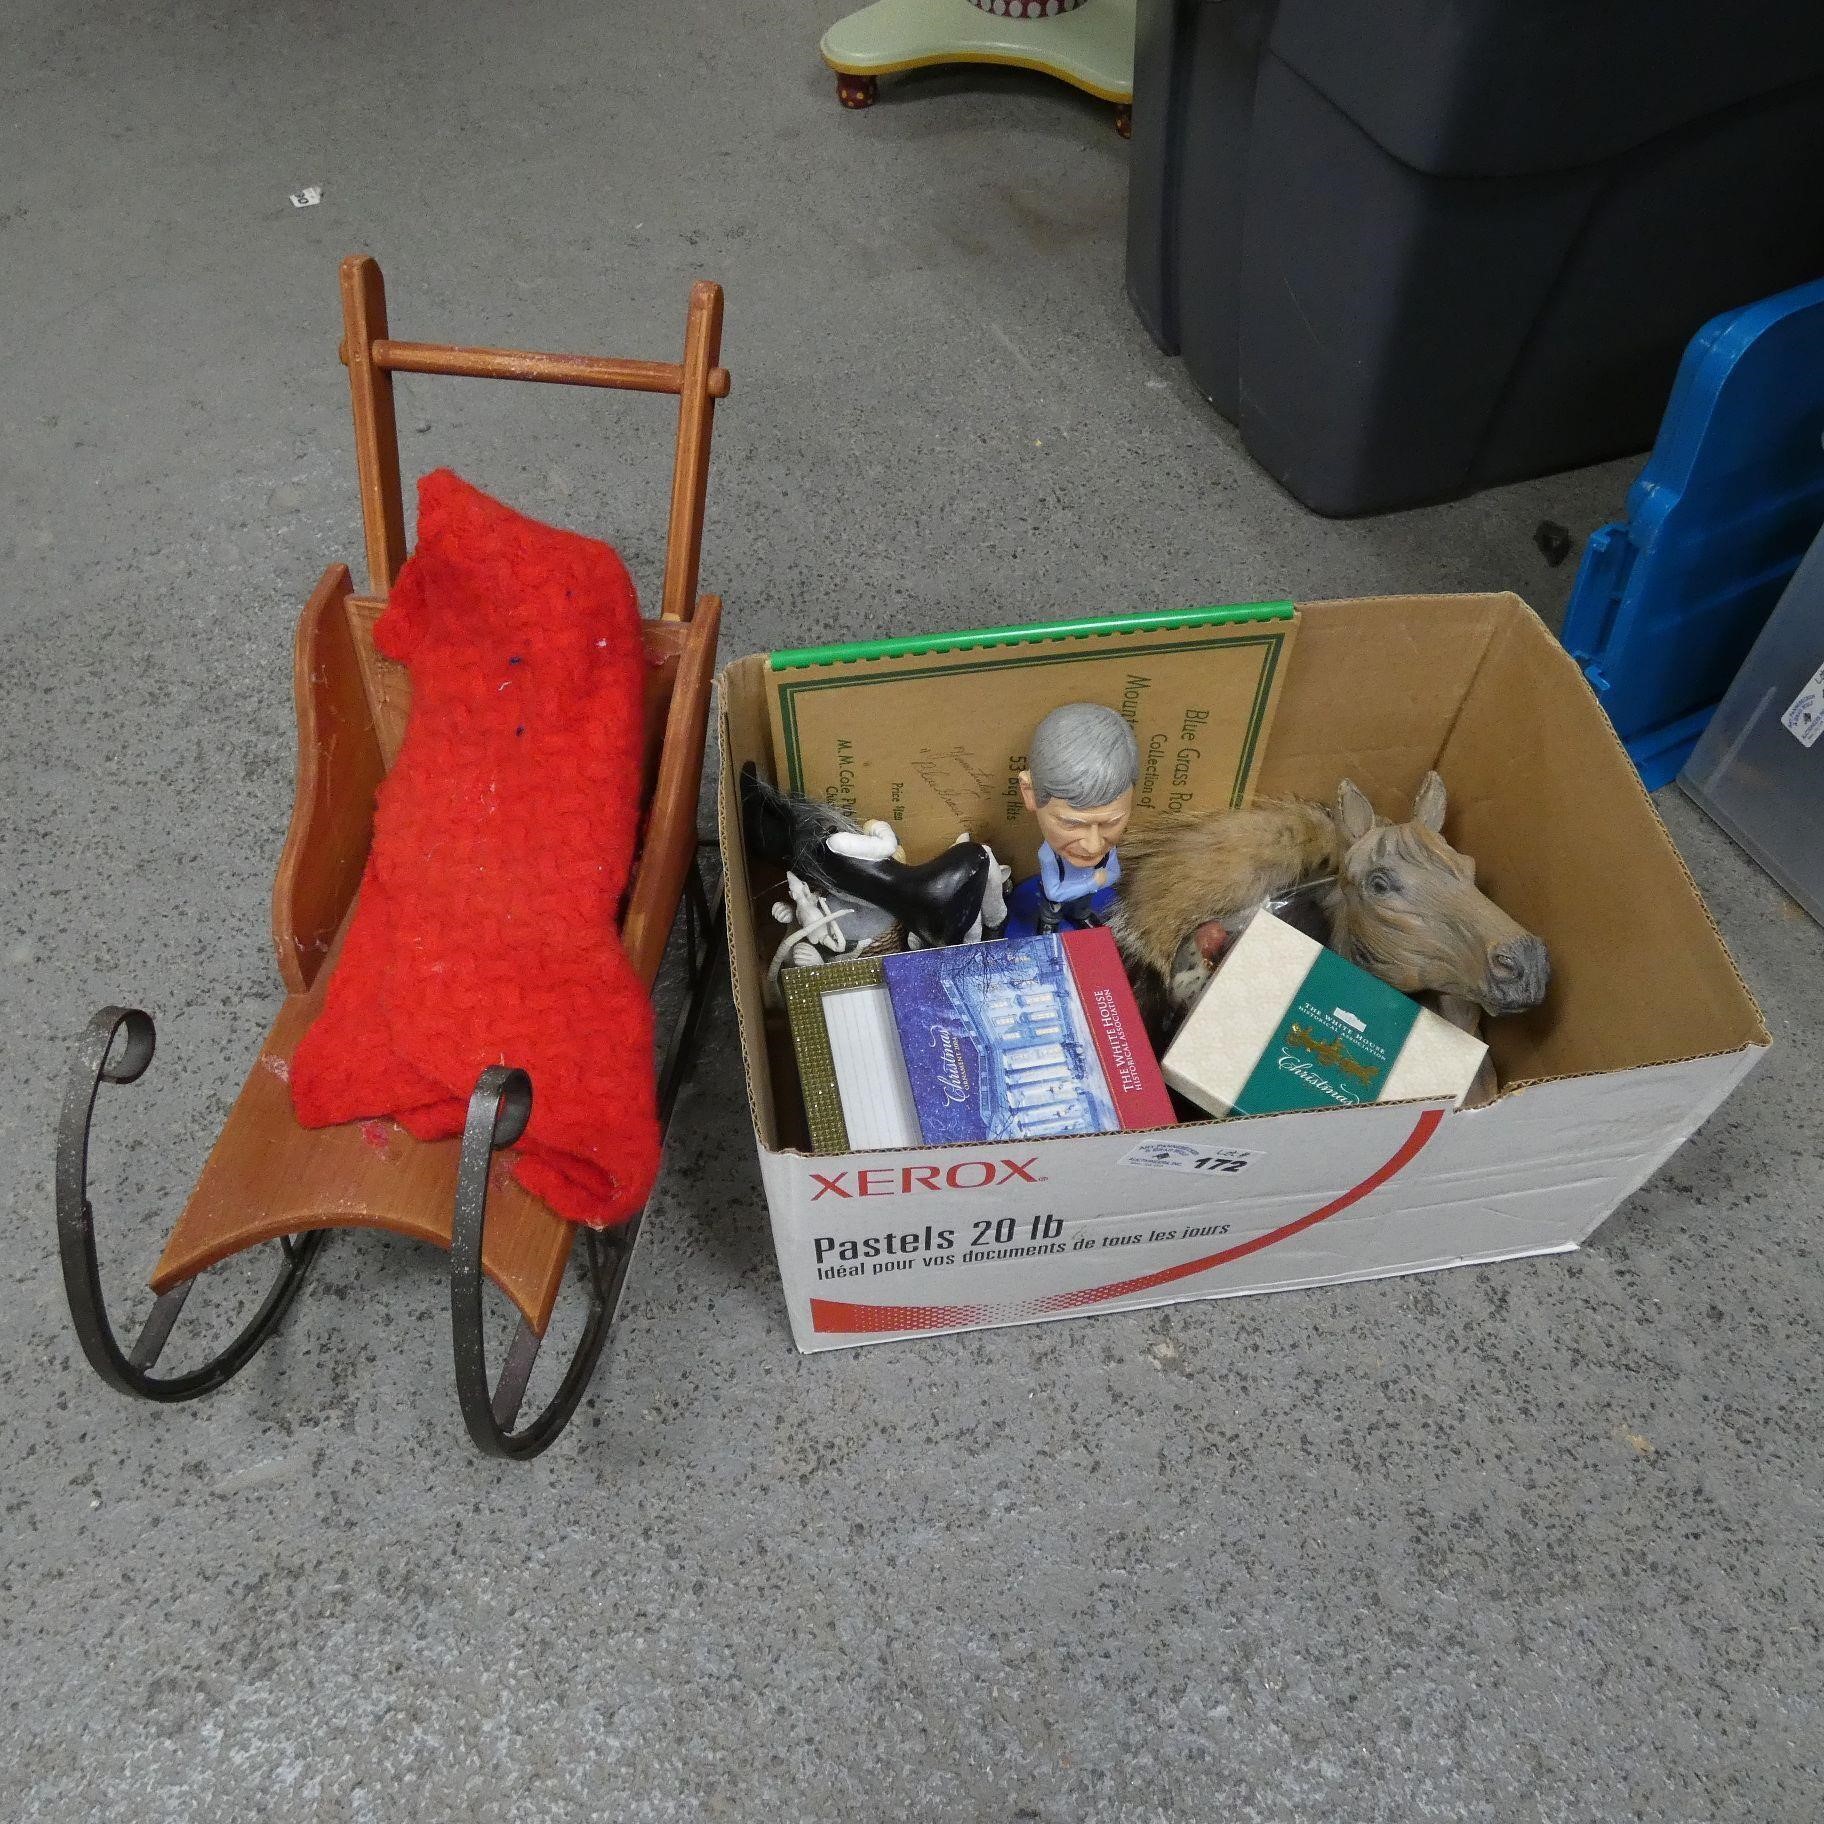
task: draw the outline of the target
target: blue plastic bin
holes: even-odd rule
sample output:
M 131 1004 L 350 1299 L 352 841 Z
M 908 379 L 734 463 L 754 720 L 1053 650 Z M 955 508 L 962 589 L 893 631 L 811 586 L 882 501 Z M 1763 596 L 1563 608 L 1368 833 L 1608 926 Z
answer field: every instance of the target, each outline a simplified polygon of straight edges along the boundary
M 1824 520 L 1824 283 L 1824 278 L 1711 320 L 1685 351 L 1654 449 L 1627 498 L 1627 519 L 1600 529 L 1589 540 L 1563 625 L 1563 643 L 1582 666 L 1651 790 L 1675 777 Z

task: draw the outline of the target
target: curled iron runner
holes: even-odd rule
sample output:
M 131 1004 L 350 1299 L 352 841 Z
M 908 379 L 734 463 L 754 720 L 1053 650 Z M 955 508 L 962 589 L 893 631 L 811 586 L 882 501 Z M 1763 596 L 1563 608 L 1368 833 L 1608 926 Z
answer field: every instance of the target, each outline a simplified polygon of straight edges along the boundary
M 532 1421 L 514 1430 L 542 1339 L 523 1319 L 510 1346 L 496 1387 L 488 1384 L 483 1318 L 483 1247 L 492 1156 L 522 1135 L 532 1107 L 532 1083 L 524 1071 L 495 1065 L 483 1072 L 471 1097 L 459 1158 L 450 1259 L 452 1335 L 458 1398 L 471 1439 L 488 1456 L 524 1459 L 542 1452 L 564 1428 L 586 1389 L 612 1329 L 645 1211 L 611 1232 L 585 1230 L 581 1238 L 589 1309 L 582 1335 L 555 1393 Z M 159 1295 L 131 1348 L 119 1346 L 102 1291 L 87 1181 L 89 1137 L 101 1084 L 130 1085 L 146 1072 L 156 1049 L 155 1023 L 143 1010 L 109 1006 L 91 1019 L 74 1058 L 59 1125 L 56 1176 L 57 1230 L 62 1271 L 74 1327 L 86 1357 L 104 1382 L 124 1393 L 160 1402 L 188 1400 L 220 1387 L 242 1369 L 281 1323 L 327 1233 L 322 1229 L 280 1238 L 277 1276 L 258 1310 L 227 1345 L 197 1368 L 165 1377 L 152 1372 L 196 1280 L 188 1280 Z M 685 895 L 687 996 L 668 1042 L 659 1078 L 658 1111 L 662 1130 L 667 1128 L 725 947 L 722 886 L 711 897 L 693 860 Z
M 485 1455 L 521 1459 L 540 1454 L 564 1428 L 590 1382 L 616 1316 L 646 1210 L 611 1231 L 584 1229 L 581 1236 L 589 1307 L 583 1333 L 554 1395 L 530 1422 L 515 1431 L 514 1427 L 543 1338 L 522 1315 L 509 1347 L 497 1385 L 489 1389 L 484 1330 L 482 1259 L 492 1155 L 520 1138 L 530 1118 L 534 1087 L 525 1071 L 498 1064 L 483 1071 L 471 1097 L 462 1140 L 451 1245 L 451 1318 L 458 1400 L 472 1441 Z M 685 889 L 687 997 L 666 1047 L 657 1090 L 660 1130 L 667 1130 L 684 1073 L 692 1055 L 717 966 L 726 949 L 723 937 L 725 906 L 719 882 L 712 902 L 694 858 Z
M 91 1018 L 73 1062 L 59 1125 L 56 1178 L 57 1229 L 63 1278 L 74 1326 L 87 1359 L 104 1381 L 121 1392 L 160 1402 L 186 1401 L 223 1385 L 245 1365 L 280 1324 L 326 1234 L 321 1229 L 281 1239 L 279 1272 L 261 1305 L 239 1334 L 199 1367 L 173 1376 L 152 1373 L 195 1281 L 187 1280 L 158 1296 L 131 1349 L 121 1349 L 105 1307 L 96 1252 L 93 1210 L 87 1195 L 88 1150 L 95 1105 L 102 1084 L 128 1085 L 138 1080 L 150 1065 L 157 1045 L 154 1021 L 145 1011 L 109 1006 Z

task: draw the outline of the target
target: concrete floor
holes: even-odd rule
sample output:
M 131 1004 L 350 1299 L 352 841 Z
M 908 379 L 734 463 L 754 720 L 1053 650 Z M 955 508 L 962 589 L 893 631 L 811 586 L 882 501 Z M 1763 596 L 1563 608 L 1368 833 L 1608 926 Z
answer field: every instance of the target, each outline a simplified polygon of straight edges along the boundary
M 725 282 L 735 391 L 718 424 L 704 581 L 727 594 L 729 654 L 800 640 L 1202 599 L 1511 586 L 1555 612 L 1569 583 L 1529 542 L 1542 515 L 1584 534 L 1618 506 L 1628 463 L 1362 524 L 1317 522 L 1261 477 L 1132 318 L 1120 285 L 1126 153 L 1102 108 L 1037 79 L 975 71 L 903 81 L 867 116 L 842 114 L 814 47 L 835 0 L 368 4 L 9 0 L 0 10 L 0 451 L 4 604 L 0 1181 L 12 1269 L 1 1285 L 0 1817 L 27 1819 L 836 1820 L 1800 1820 L 1817 1816 L 1820 1561 L 1817 1075 L 1824 1058 L 1820 932 L 1675 794 L 1661 804 L 1781 1042 L 1750 1085 L 1578 1257 L 799 1359 L 784 1323 L 724 1006 L 685 1102 L 617 1346 L 573 1432 L 533 1467 L 475 1459 L 453 1411 L 440 1260 L 400 1242 L 335 1238 L 279 1341 L 224 1393 L 173 1411 L 130 1405 L 96 1383 L 71 1341 L 52 1251 L 49 1136 L 72 1035 L 108 999 L 157 1013 L 159 1064 L 107 1106 L 95 1180 L 112 1287 L 129 1304 L 276 1005 L 266 893 L 292 790 L 289 629 L 322 565 L 360 553 L 335 300 L 337 255 L 381 256 L 402 334 L 669 356 L 692 275 Z M 657 404 L 422 381 L 401 389 L 409 458 L 451 463 L 521 507 L 612 535 L 649 582 L 661 541 L 668 414 Z

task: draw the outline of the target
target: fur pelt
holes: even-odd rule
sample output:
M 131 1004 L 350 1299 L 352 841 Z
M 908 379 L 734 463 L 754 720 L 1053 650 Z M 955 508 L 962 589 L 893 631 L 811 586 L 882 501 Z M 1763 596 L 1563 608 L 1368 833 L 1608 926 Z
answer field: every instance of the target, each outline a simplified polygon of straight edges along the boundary
M 1208 963 L 1197 955 L 1196 931 L 1217 922 L 1234 938 L 1259 906 L 1304 883 L 1335 873 L 1342 841 L 1331 812 L 1321 804 L 1282 799 L 1186 822 L 1159 820 L 1130 830 L 1121 846 L 1122 874 L 1111 924 L 1145 1021 L 1156 1040 L 1170 1029 L 1185 997 L 1183 977 L 1191 971 L 1200 983 Z

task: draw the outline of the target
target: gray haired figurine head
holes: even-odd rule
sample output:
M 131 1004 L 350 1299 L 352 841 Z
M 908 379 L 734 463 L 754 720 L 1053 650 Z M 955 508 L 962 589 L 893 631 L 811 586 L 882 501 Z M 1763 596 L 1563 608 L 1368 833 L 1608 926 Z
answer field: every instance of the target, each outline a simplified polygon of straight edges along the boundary
M 1044 718 L 1029 743 L 1027 769 L 1019 776 L 1022 799 L 1039 824 L 1043 838 L 1057 855 L 1077 867 L 1096 867 L 1121 838 L 1131 814 L 1133 792 L 1139 769 L 1137 741 L 1127 722 L 1116 711 L 1093 703 L 1061 705 Z

